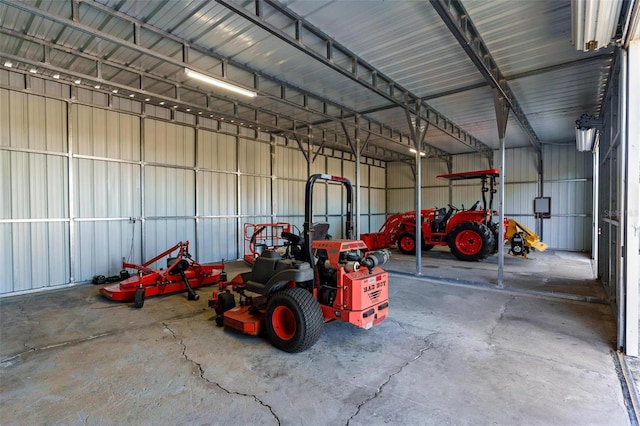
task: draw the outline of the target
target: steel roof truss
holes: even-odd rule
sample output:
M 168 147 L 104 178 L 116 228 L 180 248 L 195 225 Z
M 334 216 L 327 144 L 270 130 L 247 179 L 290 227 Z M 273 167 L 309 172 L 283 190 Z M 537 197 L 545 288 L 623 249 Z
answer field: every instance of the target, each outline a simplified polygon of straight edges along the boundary
M 436 127 L 463 143 L 486 156 L 492 150 L 487 145 L 469 135 L 437 111 L 385 75 L 354 53 L 334 40 L 299 16 L 272 0 L 255 0 L 255 7 L 253 12 L 229 0 L 216 0 L 219 4 L 223 5 L 233 12 L 323 64 L 370 90 L 398 107 L 405 108 L 409 107 L 414 114 L 417 109 L 411 106 L 420 102 L 425 111 L 423 118 L 431 122 Z M 315 43 L 326 45 L 326 52 L 321 53 L 308 47 L 297 31 L 295 36 L 290 34 L 268 21 L 284 18 L 289 20 L 291 24 L 287 28 L 301 28 L 304 33 L 316 38 L 321 43 Z M 451 126 L 442 127 L 438 124 L 437 120 L 443 120 Z M 362 74 L 365 70 L 370 79 L 362 78 Z M 265 12 L 265 5 L 269 6 L 270 15 Z M 466 135 L 462 139 L 454 133 Z M 349 66 L 339 66 L 347 61 Z M 381 86 L 386 86 L 388 90 L 383 90 Z M 340 60 L 337 56 L 341 56 L 345 60 Z
M 538 137 L 532 127 L 510 88 L 506 79 L 501 72 L 462 4 L 459 0 L 430 0 L 432 5 L 469 57 L 492 87 L 498 90 L 513 112 L 519 124 L 528 136 L 530 142 L 537 151 L 541 152 L 541 145 Z

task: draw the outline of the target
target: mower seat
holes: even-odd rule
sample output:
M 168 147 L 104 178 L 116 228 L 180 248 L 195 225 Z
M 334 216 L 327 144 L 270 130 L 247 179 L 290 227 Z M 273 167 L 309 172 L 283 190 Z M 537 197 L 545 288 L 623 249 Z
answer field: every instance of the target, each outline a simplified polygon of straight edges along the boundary
M 293 259 L 283 259 L 280 254 L 272 250 L 267 250 L 256 258 L 249 278 L 245 284 L 247 290 L 258 294 L 265 295 L 280 288 L 290 281 L 298 282 L 313 281 L 313 271 L 308 263 Z

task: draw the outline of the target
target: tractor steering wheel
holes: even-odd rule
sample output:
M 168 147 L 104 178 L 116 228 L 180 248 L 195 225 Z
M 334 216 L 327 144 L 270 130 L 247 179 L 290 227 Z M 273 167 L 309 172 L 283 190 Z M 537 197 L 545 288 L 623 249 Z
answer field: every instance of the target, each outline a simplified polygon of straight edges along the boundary
M 460 210 L 458 208 L 450 204 L 448 204 L 448 208 L 449 206 L 450 210 L 456 211 Z
M 481 203 L 481 201 L 479 200 L 474 203 L 474 205 L 469 209 L 472 211 L 477 210 Z

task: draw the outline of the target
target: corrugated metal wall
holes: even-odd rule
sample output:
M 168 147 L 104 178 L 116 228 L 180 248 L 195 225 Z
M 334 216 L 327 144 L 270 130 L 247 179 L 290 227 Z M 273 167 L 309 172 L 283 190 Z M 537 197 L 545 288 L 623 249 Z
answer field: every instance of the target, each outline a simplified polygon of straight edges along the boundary
M 1 292 L 17 292 L 31 289 L 34 281 L 45 287 L 67 284 L 70 278 L 69 204 L 67 103 L 35 95 L 0 89 L 0 147 L 0 174 L 2 182 L 2 193 L 0 233 L 0 269 L 4 272 L 0 276 Z M 0 81 L 5 85 L 14 85 L 18 83 L 5 72 L 0 75 Z M 51 90 L 60 90 L 54 85 Z
M 543 154 L 543 196 L 551 197 L 551 219 L 535 220 L 533 209 L 534 200 L 539 194 L 537 155 L 531 148 L 508 149 L 505 153 L 505 215 L 534 230 L 542 231 L 542 239 L 554 249 L 573 251 L 588 251 L 591 247 L 591 234 L 592 176 L 590 156 L 578 153 L 573 145 L 563 146 L 544 145 Z M 449 184 L 447 180 L 435 178 L 440 174 L 448 173 L 446 163 L 438 159 L 424 159 L 422 163 L 422 208 L 443 207 L 450 203 L 457 207 L 468 207 L 481 198 L 479 181 L 456 181 Z M 387 195 L 387 209 L 390 214 L 415 209 L 414 173 L 409 165 L 402 163 L 392 163 L 387 166 L 387 181 L 389 189 Z M 476 154 L 453 155 L 452 173 L 490 168 L 488 162 Z M 493 208 L 498 209 L 497 193 Z M 499 161 L 496 152 L 495 165 Z
M 544 172 L 544 196 L 551 197 L 551 218 L 544 220 L 544 234 L 552 248 L 575 251 L 590 251 L 592 243 L 592 232 L 591 228 L 592 218 L 592 154 L 577 152 L 574 144 L 566 146 L 558 146 L 546 145 L 543 152 Z
M 242 257 L 243 252 L 243 224 L 287 221 L 301 230 L 304 219 L 304 193 L 307 174 L 307 163 L 297 144 L 289 145 L 285 139 L 238 128 L 234 125 L 91 91 L 0 69 L 0 149 L 0 175 L 2 179 L 0 235 L 0 295 L 89 281 L 96 274 L 112 275 L 120 272 L 122 261 L 141 262 L 181 241 L 190 240 L 192 254 L 202 263 Z M 386 216 L 385 169 L 382 163 L 369 161 L 361 166 L 361 198 L 362 232 L 377 230 Z M 343 235 L 344 192 L 340 185 L 320 183 L 314 190 L 315 219 L 329 221 L 334 238 Z M 312 173 L 327 173 L 349 177 L 355 186 L 355 165 L 351 157 L 343 153 L 328 151 L 318 154 L 312 166 Z

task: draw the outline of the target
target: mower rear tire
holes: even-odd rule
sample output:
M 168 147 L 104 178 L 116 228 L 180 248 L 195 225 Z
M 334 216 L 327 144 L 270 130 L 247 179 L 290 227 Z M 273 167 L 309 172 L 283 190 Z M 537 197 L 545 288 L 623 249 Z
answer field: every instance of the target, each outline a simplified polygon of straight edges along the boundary
M 286 352 L 294 353 L 303 351 L 314 345 L 322 334 L 324 323 L 324 318 L 319 303 L 310 292 L 302 288 L 288 288 L 273 295 L 269 301 L 267 307 L 265 323 L 267 336 L 274 346 Z
M 399 249 L 403 254 L 410 255 L 415 254 L 416 248 L 416 243 L 415 234 L 407 232 L 400 235 L 397 240 L 397 245 Z
M 471 221 L 467 221 L 456 226 L 451 232 L 448 237 L 448 244 L 452 253 L 457 258 L 464 261 L 478 261 L 483 260 L 492 254 L 495 242 L 494 236 L 491 230 L 483 223 Z

